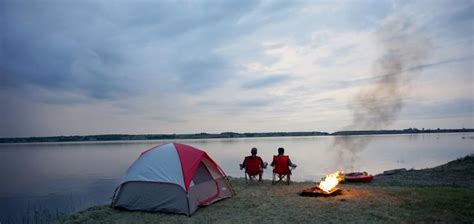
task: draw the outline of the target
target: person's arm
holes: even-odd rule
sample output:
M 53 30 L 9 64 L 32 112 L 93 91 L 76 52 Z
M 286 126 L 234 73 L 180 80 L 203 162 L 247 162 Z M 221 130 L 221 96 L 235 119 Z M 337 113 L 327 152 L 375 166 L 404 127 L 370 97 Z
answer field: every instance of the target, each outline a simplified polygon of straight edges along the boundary
M 272 163 L 271 162 L 270 166 L 275 166 L 275 158 L 273 158 Z
M 294 165 L 288 157 L 288 162 L 289 166 L 294 167 L 292 168 L 296 167 L 296 165 L 295 163 Z
M 260 166 L 264 169 L 266 169 L 266 165 L 262 158 L 260 156 Z
M 243 170 L 241 169 L 245 168 L 246 160 L 248 158 L 244 157 L 244 161 L 243 161 L 241 165 L 240 163 L 240 169 Z

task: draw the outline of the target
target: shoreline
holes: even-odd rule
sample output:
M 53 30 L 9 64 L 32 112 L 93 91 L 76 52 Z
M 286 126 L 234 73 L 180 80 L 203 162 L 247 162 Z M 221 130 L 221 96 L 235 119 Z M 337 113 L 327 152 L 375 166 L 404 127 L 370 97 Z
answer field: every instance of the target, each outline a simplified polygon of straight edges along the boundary
M 422 130 L 409 128 L 411 129 L 395 130 L 366 130 L 344 131 L 340 131 L 332 133 L 316 131 L 304 132 L 262 132 L 248 133 L 226 132 L 218 134 L 209 133 L 189 134 L 141 134 L 137 135 L 119 134 L 89 135 L 59 136 L 37 137 L 24 137 L 0 138 L 0 144 L 35 143 L 78 143 L 91 142 L 95 143 L 108 142 L 131 141 L 143 141 L 158 140 L 165 141 L 184 140 L 207 139 L 231 139 L 254 138 L 293 137 L 329 136 L 339 137 L 354 136 L 367 136 L 390 135 L 403 135 L 426 134 L 438 134 L 461 133 L 473 133 L 474 129 L 446 129 Z M 474 138 L 472 135 L 470 138 Z
M 290 186 L 282 185 L 273 186 L 269 180 L 264 180 L 263 184 L 246 185 L 243 178 L 230 178 L 231 184 L 236 192 L 236 196 L 199 209 L 196 213 L 189 217 L 182 215 L 155 212 L 125 211 L 114 210 L 107 205 L 95 206 L 82 211 L 62 216 L 55 222 L 62 223 L 153 223 L 163 222 L 184 223 L 247 223 L 327 222 L 394 222 L 398 223 L 415 222 L 474 222 L 474 155 L 469 155 L 435 167 L 417 170 L 408 170 L 388 175 L 376 174 L 373 183 L 367 184 L 341 183 L 338 187 L 344 192 L 336 197 L 326 198 L 301 197 L 297 194 L 306 188 L 316 186 L 316 182 L 292 182 Z

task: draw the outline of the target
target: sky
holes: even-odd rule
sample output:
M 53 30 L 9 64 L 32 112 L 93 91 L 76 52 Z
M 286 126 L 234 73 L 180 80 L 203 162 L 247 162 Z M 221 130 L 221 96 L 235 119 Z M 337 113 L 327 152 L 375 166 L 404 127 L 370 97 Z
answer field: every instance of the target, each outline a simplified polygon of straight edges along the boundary
M 380 1 L 355 0 L 341 1 L 160 1 L 90 0 L 72 1 L 0 0 L 0 137 L 111 134 L 125 134 L 218 133 L 223 132 L 322 131 L 331 132 L 348 129 L 461 128 L 474 128 L 474 0 Z M 394 94 L 397 102 L 387 121 L 375 126 L 354 122 L 363 112 L 385 109 L 360 102 L 360 96 L 376 98 L 375 102 L 392 103 Z M 398 70 L 394 89 L 386 87 L 380 79 L 392 71 L 387 62 L 396 61 Z M 379 121 L 369 113 L 364 119 Z

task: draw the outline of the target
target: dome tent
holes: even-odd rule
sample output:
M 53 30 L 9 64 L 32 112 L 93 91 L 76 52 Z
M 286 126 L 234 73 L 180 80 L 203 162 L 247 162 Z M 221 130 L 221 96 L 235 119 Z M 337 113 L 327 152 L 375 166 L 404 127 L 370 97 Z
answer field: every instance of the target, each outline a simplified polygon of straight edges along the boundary
M 129 167 L 120 184 L 116 190 L 112 202 L 112 207 L 120 209 L 148 211 L 155 211 L 179 213 L 190 215 L 194 213 L 199 206 L 203 206 L 211 204 L 222 199 L 232 197 L 234 192 L 223 170 L 203 151 L 188 145 L 176 143 L 169 143 L 154 147 L 142 153 L 136 161 Z

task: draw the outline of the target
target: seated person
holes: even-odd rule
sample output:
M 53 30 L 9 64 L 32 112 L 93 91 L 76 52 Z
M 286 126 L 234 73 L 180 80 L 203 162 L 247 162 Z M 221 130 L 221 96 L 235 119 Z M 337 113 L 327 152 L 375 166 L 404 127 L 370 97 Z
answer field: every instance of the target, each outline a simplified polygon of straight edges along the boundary
M 291 172 L 290 167 L 294 169 L 295 167 L 296 169 L 297 165 L 293 164 L 289 158 L 289 156 L 284 155 L 284 148 L 280 147 L 279 149 L 278 147 L 278 155 L 275 155 L 271 164 L 272 167 L 274 167 L 273 172 L 279 174 L 281 180 L 282 175 L 285 175 L 290 174 L 291 176 Z
M 245 172 L 251 177 L 254 176 L 259 175 L 259 181 L 262 181 L 263 169 L 265 169 L 267 165 L 267 163 L 262 161 L 261 157 L 257 156 L 257 147 L 256 149 L 255 147 L 251 149 L 251 155 L 246 157 L 245 158 L 242 164 L 240 164 L 240 168 L 241 170 L 245 168 Z

